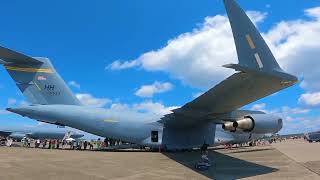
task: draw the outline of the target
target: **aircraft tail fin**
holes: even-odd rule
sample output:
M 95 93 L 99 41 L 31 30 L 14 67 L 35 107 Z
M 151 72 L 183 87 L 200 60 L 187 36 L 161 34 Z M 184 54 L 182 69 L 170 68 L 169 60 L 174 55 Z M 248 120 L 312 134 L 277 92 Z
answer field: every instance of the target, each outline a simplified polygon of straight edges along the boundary
M 279 72 L 283 72 L 272 53 L 268 46 L 259 32 L 246 14 L 234 0 L 224 0 L 225 7 L 228 15 L 232 30 L 237 51 L 239 63 L 238 66 L 239 66 L 257 71 L 270 72 L 276 71 Z
M 16 84 L 21 91 L 30 103 L 35 104 L 39 104 L 46 105 L 53 104 L 76 105 L 81 105 L 80 101 L 78 100 L 54 68 L 49 59 L 45 58 L 33 58 L 11 50 L 6 48 L 0 47 L 0 64 L 3 64 L 5 68 Z

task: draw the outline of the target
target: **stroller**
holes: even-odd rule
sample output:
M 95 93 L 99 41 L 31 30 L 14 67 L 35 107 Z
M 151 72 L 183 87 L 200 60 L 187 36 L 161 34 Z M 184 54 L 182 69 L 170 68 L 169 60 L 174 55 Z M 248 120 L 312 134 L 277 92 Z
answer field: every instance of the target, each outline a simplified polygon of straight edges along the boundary
M 201 155 L 201 160 L 195 164 L 195 168 L 200 171 L 204 171 L 208 170 L 211 166 L 211 163 L 209 157 L 208 159 L 208 154 L 207 152 Z

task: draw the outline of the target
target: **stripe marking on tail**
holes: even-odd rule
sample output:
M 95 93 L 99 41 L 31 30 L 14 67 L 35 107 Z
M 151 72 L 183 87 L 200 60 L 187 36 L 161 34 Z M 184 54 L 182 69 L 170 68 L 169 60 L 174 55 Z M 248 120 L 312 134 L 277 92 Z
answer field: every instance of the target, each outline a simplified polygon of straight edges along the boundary
M 255 53 L 254 55 L 260 69 L 263 68 L 263 65 L 260 57 L 258 53 Z
M 34 83 L 35 85 L 40 92 L 41 90 L 41 89 L 37 83 L 35 81 Z
M 247 33 L 246 38 L 251 49 L 255 49 L 256 48 L 254 43 L 250 35 L 248 34 Z
M 13 71 L 26 72 L 38 73 L 37 72 L 43 73 L 47 73 L 51 74 L 55 72 L 51 69 L 47 68 L 24 68 L 9 66 L 5 66 L 6 69 L 9 70 Z

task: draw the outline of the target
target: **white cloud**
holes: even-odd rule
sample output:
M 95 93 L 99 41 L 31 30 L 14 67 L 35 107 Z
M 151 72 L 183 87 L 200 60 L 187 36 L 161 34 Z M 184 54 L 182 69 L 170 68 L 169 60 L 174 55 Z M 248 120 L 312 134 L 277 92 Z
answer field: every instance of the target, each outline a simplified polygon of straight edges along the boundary
M 265 12 L 253 11 L 248 11 L 246 12 L 249 17 L 253 22 L 253 23 L 257 24 L 263 22 L 267 16 L 269 14 Z
M 115 114 L 123 116 L 122 118 L 125 118 L 129 120 L 139 121 L 152 122 L 159 120 L 163 115 L 167 114 L 172 113 L 171 110 L 178 108 L 180 107 L 176 106 L 173 106 L 167 107 L 162 104 L 157 102 L 147 101 L 146 102 L 136 103 L 131 105 L 129 104 L 115 103 L 110 106 L 111 107 L 105 110 L 110 114 Z
M 194 99 L 197 98 L 203 94 L 205 93 L 203 92 L 197 92 L 199 93 L 194 93 L 192 96 Z
M 320 104 L 320 92 L 316 92 L 312 93 L 306 93 L 301 95 L 299 99 L 299 103 L 303 105 L 314 107 L 318 107 Z
M 176 38 L 168 41 L 167 45 L 165 47 L 158 50 L 145 53 L 133 61 L 126 61 L 123 63 L 116 61 L 109 65 L 109 69 L 124 69 L 139 66 L 149 71 L 161 71 L 168 72 L 173 77 L 181 80 L 185 83 L 196 87 L 207 88 L 217 83 L 222 80 L 227 76 L 233 74 L 232 70 L 221 67 L 222 65 L 237 61 L 236 60 L 236 53 L 233 41 L 230 25 L 226 16 L 217 15 L 213 17 L 207 17 L 202 25 L 191 32 L 182 34 Z M 261 22 L 265 18 L 266 14 L 255 11 L 249 11 L 248 13 L 255 22 Z
M 87 106 L 94 107 L 102 107 L 111 102 L 111 100 L 106 98 L 98 98 L 94 97 L 90 94 L 76 94 L 76 96 L 80 101 L 82 104 Z
M 171 83 L 167 82 L 162 83 L 160 82 L 154 82 L 153 84 L 149 85 L 144 85 L 139 88 L 135 93 L 136 96 L 143 97 L 153 97 L 154 94 L 167 92 L 173 88 L 173 85 Z
M 115 61 L 106 67 L 106 69 L 117 70 L 119 70 L 131 68 L 139 65 L 139 62 L 137 61 L 129 61 L 121 62 L 118 60 L 119 61 Z
M 8 98 L 7 103 L 6 107 L 7 105 L 7 107 L 18 106 L 28 105 L 28 103 L 27 102 L 22 100 L 23 101 L 18 101 L 17 99 L 13 98 Z M 5 109 L 6 108 L 1 107 L 0 110 L 0 115 L 2 115 L 13 114 Z
M 169 73 L 171 76 L 193 87 L 204 88 L 206 89 L 216 84 L 234 72 L 221 67 L 221 65 L 232 63 L 236 63 L 237 57 L 230 27 L 227 16 L 217 15 L 212 17 L 206 17 L 203 24 L 191 32 L 182 34 L 175 38 L 168 41 L 166 46 L 157 50 L 146 52 L 136 59 L 122 63 L 119 61 L 113 62 L 122 69 L 139 66 L 148 71 L 160 71 Z M 303 79 L 301 87 L 309 91 L 320 90 L 320 68 L 319 70 L 320 62 L 317 57 L 320 57 L 320 23 L 320 7 L 317 7 L 305 10 L 305 14 L 306 18 L 289 21 L 282 21 L 277 23 L 265 33 L 263 35 L 270 46 L 280 65 L 285 69 Z M 262 22 L 267 14 L 255 11 L 249 11 L 248 13 L 255 22 Z
M 69 81 L 68 83 L 69 85 L 78 89 L 80 89 L 81 85 L 80 87 L 80 84 L 75 81 Z
M 312 110 L 299 107 L 292 108 L 292 107 L 287 106 L 283 106 L 279 108 L 271 109 L 267 108 L 267 104 L 263 103 L 259 103 L 261 104 L 254 104 L 251 108 L 251 110 L 255 110 L 262 111 L 266 113 L 276 115 L 282 118 L 284 124 L 283 129 L 279 132 L 282 134 L 296 133 L 300 133 L 314 130 L 314 128 L 305 128 L 304 124 L 309 124 L 313 121 L 310 121 L 309 115 L 308 113 Z M 313 122 L 313 123 L 317 123 L 315 122 Z
M 4 109 L 0 109 L 0 115 L 5 115 L 10 114 L 12 113 Z
M 138 103 L 140 104 L 135 104 L 133 105 L 133 109 L 139 112 L 145 112 L 152 113 L 157 115 L 161 115 L 162 116 L 166 114 L 172 113 L 171 110 L 179 108 L 178 106 L 174 106 L 166 107 L 162 104 L 160 103 L 155 103 L 151 101 L 145 101 L 147 102 Z
M 254 104 L 251 108 L 251 110 L 255 111 L 259 111 L 266 112 L 268 111 L 264 108 L 266 108 L 266 104 L 265 103 L 262 103 L 258 104 Z
M 300 108 L 301 107 L 292 108 L 287 106 L 283 106 L 280 111 L 282 114 L 293 115 L 302 114 L 306 114 L 310 112 L 310 109 Z
M 320 90 L 320 79 L 318 78 L 320 74 L 320 69 L 318 68 L 320 65 L 319 56 L 320 58 L 320 42 L 320 7 L 305 10 L 305 14 L 308 19 L 300 19 L 292 21 L 283 21 L 279 23 L 269 31 L 265 35 L 275 55 L 278 59 L 280 64 L 288 71 L 301 77 L 303 80 L 300 86 L 304 89 L 308 91 L 315 91 Z
M 13 98 L 9 98 L 7 104 L 8 106 L 12 106 L 17 104 L 17 100 Z

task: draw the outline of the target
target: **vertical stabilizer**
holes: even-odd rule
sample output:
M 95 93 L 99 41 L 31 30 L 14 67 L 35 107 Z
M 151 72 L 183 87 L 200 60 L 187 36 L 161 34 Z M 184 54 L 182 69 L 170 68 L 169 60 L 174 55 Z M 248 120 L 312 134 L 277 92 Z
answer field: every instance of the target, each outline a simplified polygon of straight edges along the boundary
M 52 104 L 77 105 L 81 105 L 78 99 L 74 95 L 66 84 L 54 68 L 49 59 L 45 58 L 33 58 L 13 51 L 6 48 L 0 47 L 0 59 L 2 59 L 2 63 L 20 90 L 30 103 L 35 104 L 47 105 Z

